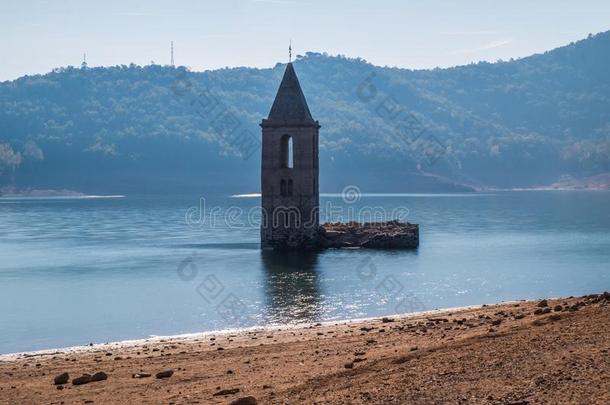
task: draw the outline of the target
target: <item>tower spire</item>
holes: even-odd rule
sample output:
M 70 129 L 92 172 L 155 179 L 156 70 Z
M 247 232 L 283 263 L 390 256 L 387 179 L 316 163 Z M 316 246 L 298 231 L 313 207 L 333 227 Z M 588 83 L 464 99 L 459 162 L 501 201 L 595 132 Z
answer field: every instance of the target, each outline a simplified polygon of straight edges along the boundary
M 291 63 L 292 53 L 291 41 L 290 39 L 288 51 L 289 51 L 289 63 Z
M 312 124 L 314 121 L 312 117 L 295 71 L 292 64 L 287 64 L 283 77 L 268 116 L 268 120 L 279 121 L 289 121 L 301 123 L 307 123 Z
M 175 66 L 174 61 L 174 50 L 173 41 L 171 41 L 171 60 L 170 64 L 173 68 Z
M 88 65 L 87 66 L 86 57 L 86 53 L 84 53 L 83 56 L 83 62 L 81 63 L 81 67 L 82 69 L 86 69 Z

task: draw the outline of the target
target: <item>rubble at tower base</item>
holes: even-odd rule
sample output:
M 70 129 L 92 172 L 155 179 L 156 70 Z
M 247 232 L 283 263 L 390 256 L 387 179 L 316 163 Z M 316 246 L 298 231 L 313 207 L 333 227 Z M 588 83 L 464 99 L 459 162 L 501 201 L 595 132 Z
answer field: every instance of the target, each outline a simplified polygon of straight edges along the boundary
M 416 224 L 404 223 L 394 220 L 395 221 L 363 223 L 354 222 L 344 223 L 325 223 L 320 226 L 318 234 L 318 242 L 320 248 L 361 248 L 384 249 L 413 249 L 418 247 L 419 243 L 419 225 Z

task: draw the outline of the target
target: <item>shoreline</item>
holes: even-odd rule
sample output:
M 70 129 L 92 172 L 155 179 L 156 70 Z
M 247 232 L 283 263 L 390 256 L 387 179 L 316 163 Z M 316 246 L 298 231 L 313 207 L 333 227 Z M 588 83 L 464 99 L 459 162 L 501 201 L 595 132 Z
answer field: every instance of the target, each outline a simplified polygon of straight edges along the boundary
M 227 330 L 128 341 L 9 355 L 0 362 L 0 404 L 27 403 L 158 403 L 191 404 L 195 403 L 240 404 L 326 403 L 335 404 L 468 402 L 497 404 L 518 403 L 609 403 L 610 396 L 610 292 L 577 297 L 516 301 L 350 320 Z M 63 376 L 56 385 L 53 380 Z
M 289 324 L 254 326 L 239 328 L 233 328 L 169 335 L 156 335 L 145 338 L 128 339 L 90 345 L 79 345 L 0 354 L 0 362 L 16 360 L 22 358 L 40 357 L 59 354 L 72 353 L 76 354 L 89 352 L 103 348 L 117 347 L 122 348 L 132 348 L 148 343 L 171 342 L 186 342 L 211 336 L 223 336 L 253 332 L 277 332 L 310 328 L 315 326 L 330 327 L 339 324 L 344 325 L 371 322 L 386 317 L 402 320 L 430 315 L 440 315 L 444 313 L 480 309 L 492 306 L 505 305 L 520 303 L 536 303 L 540 299 L 524 299 L 520 300 L 501 301 L 489 304 L 479 304 L 435 309 L 410 313 L 401 313 L 359 318 L 334 320 Z M 550 300 L 562 299 L 561 296 L 556 298 L 546 298 Z

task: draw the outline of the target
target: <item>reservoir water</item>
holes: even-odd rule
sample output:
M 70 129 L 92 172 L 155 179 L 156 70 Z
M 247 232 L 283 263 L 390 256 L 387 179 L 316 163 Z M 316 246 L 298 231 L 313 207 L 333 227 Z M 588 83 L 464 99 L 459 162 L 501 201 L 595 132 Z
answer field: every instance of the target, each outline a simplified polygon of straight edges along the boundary
M 331 250 L 315 253 L 274 254 L 260 251 L 256 212 L 260 200 L 255 196 L 181 196 L 93 198 L 0 198 L 0 353 L 14 352 L 241 327 L 347 319 L 538 297 L 579 295 L 610 290 L 610 192 L 533 191 L 456 194 L 376 194 L 347 199 L 339 195 L 323 195 L 320 205 L 334 209 L 322 215 L 331 220 L 359 219 L 349 216 L 371 207 L 389 217 L 395 215 L 420 225 L 420 247 L 415 251 Z

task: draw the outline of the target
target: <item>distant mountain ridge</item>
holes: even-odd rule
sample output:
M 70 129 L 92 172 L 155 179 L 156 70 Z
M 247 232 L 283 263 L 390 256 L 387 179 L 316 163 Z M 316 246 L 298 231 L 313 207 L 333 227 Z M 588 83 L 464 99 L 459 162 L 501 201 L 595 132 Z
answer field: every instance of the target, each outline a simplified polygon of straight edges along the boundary
M 413 70 L 373 66 L 363 60 L 309 53 L 293 62 L 314 119 L 320 120 L 320 190 L 332 193 L 351 183 L 369 192 L 440 191 L 541 186 L 559 182 L 563 175 L 577 179 L 610 173 L 610 30 L 554 50 L 517 60 L 475 64 L 445 69 Z M 260 178 L 259 123 L 269 112 L 285 65 L 278 64 L 272 69 L 236 68 L 199 72 L 159 65 L 97 68 L 61 68 L 45 75 L 27 76 L 0 84 L 0 186 L 46 189 L 70 189 L 91 193 L 217 192 L 238 193 L 258 191 Z

